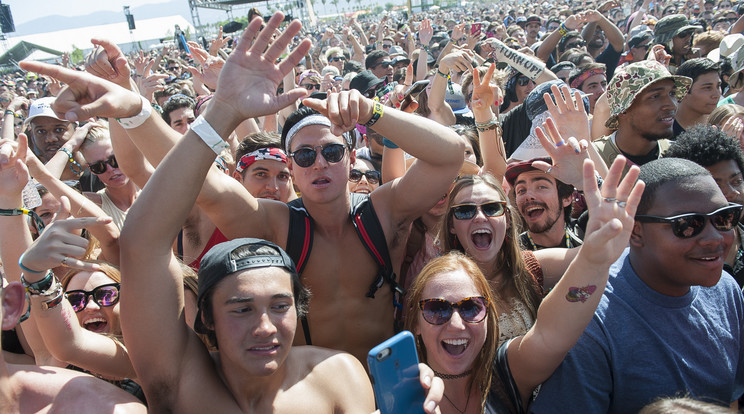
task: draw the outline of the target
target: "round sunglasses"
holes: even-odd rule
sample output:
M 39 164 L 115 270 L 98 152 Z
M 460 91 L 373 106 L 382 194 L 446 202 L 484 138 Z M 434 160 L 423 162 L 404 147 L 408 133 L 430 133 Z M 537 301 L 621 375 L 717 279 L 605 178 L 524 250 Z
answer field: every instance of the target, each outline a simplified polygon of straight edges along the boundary
M 451 206 L 451 210 L 455 219 L 462 220 L 468 220 L 473 218 L 477 214 L 477 210 L 480 209 L 486 217 L 496 217 L 504 215 L 506 208 L 506 202 L 502 201 L 494 201 L 480 204 L 470 203 L 465 203 Z
M 485 318 L 488 312 L 488 300 L 484 297 L 478 296 L 465 298 L 455 303 L 442 299 L 433 298 L 419 301 L 419 308 L 421 309 L 424 320 L 430 324 L 435 325 L 441 325 L 447 323 L 451 318 L 456 309 L 463 321 L 473 324 L 482 322 Z
M 107 164 L 114 168 L 118 168 L 118 163 L 114 155 L 112 155 L 108 158 L 94 163 L 89 163 L 88 166 L 91 172 L 98 175 L 105 173 L 107 169 Z
M 342 160 L 345 153 L 345 145 L 335 143 L 322 146 L 318 146 L 309 148 L 307 147 L 301 148 L 296 151 L 289 154 L 290 156 L 299 167 L 306 168 L 313 165 L 317 157 L 318 149 L 325 160 L 330 163 L 336 163 Z
M 373 170 L 362 172 L 356 169 L 351 169 L 349 176 L 349 181 L 356 183 L 360 182 L 363 176 L 367 178 L 367 182 L 374 185 L 379 183 L 381 178 L 381 174 L 379 171 Z
M 79 290 L 71 290 L 66 292 L 66 296 L 73 308 L 75 312 L 80 312 L 85 309 L 91 296 L 96 304 L 101 307 L 107 307 L 114 306 L 119 301 L 119 283 L 100 285 L 91 291 Z
M 635 220 L 639 222 L 656 223 L 670 223 L 673 234 L 680 238 L 691 238 L 701 233 L 709 221 L 717 231 L 728 231 L 733 229 L 738 222 L 741 215 L 743 206 L 738 204 L 731 203 L 729 206 L 718 209 L 708 214 L 698 213 L 690 213 L 667 217 L 663 217 L 651 215 L 636 215 Z

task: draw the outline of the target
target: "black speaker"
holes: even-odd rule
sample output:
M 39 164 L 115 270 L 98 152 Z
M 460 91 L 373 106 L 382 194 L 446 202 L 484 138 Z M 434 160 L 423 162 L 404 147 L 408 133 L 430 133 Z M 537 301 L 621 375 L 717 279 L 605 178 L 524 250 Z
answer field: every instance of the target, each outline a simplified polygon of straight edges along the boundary
M 0 28 L 2 33 L 6 33 L 15 32 L 15 28 L 9 5 L 5 4 L 0 4 Z
M 129 14 L 127 14 L 126 17 L 128 25 L 129 30 L 134 30 L 136 29 L 133 15 Z

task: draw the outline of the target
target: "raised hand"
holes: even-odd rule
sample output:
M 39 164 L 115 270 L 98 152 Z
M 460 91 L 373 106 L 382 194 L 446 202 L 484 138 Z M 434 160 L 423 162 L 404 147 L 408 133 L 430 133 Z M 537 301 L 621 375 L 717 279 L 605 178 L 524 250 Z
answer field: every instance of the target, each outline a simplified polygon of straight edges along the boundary
M 558 128 L 560 135 L 564 137 L 575 137 L 578 139 L 590 139 L 589 117 L 586 112 L 583 100 L 579 91 L 575 91 L 573 96 L 567 84 L 560 88 L 556 85 L 551 85 L 552 97 L 547 92 L 543 96 L 551 116 Z
M 139 113 L 142 108 L 142 102 L 137 94 L 113 83 L 87 73 L 72 70 L 53 65 L 30 61 L 25 61 L 20 63 L 22 69 L 35 72 L 53 77 L 67 84 L 57 97 L 52 107 L 60 118 L 72 121 L 94 117 L 124 118 L 131 117 Z
M 279 110 L 306 95 L 307 91 L 299 87 L 277 96 L 276 91 L 284 76 L 289 73 L 307 53 L 311 45 L 310 41 L 304 40 L 284 59 L 279 64 L 275 63 L 283 51 L 301 29 L 301 23 L 296 20 L 290 23 L 280 36 L 273 40 L 274 33 L 283 19 L 283 14 L 276 12 L 266 24 L 264 29 L 260 30 L 262 22 L 259 18 L 253 20 L 243 33 L 237 46 L 225 63 L 220 75 L 215 95 L 211 107 L 218 105 L 225 110 L 234 122 L 241 122 L 246 119 L 278 112 Z
M 419 40 L 422 46 L 428 46 L 430 43 L 433 36 L 433 30 L 430 19 L 426 18 L 420 24 L 418 33 L 419 35 Z
M 7 201 L 21 198 L 21 193 L 28 182 L 29 178 L 29 173 L 26 167 L 25 162 L 28 153 L 27 140 L 24 134 L 20 134 L 18 141 L 8 140 L 0 140 L 0 199 L 5 205 Z
M 148 70 L 148 64 L 155 60 L 149 59 L 151 58 L 145 56 L 143 51 L 140 50 L 136 57 L 133 59 L 135 71 L 134 75 L 138 77 L 141 76 L 141 77 L 148 76 L 152 66 Z
M 633 166 L 622 180 L 620 179 L 627 160 L 622 156 L 618 156 L 613 163 L 600 191 L 594 176 L 594 163 L 590 160 L 584 161 L 583 169 L 584 175 L 584 194 L 589 212 L 589 219 L 583 245 L 579 254 L 591 263 L 599 265 L 606 265 L 613 262 L 619 258 L 623 250 L 627 247 L 634 221 L 636 210 L 645 186 L 642 181 L 637 180 L 640 170 L 637 166 Z
M 536 128 L 536 135 L 552 160 L 553 165 L 540 161 L 536 161 L 531 165 L 536 168 L 552 175 L 559 180 L 574 185 L 581 190 L 584 160 L 589 158 L 588 149 L 589 143 L 585 140 L 578 141 L 574 136 L 564 140 L 558 129 L 555 122 L 549 117 L 542 127 Z
M 192 66 L 186 67 L 190 72 L 205 85 L 211 89 L 215 88 L 217 84 L 220 72 L 225 63 L 225 62 L 222 58 L 210 55 L 195 42 L 187 42 L 194 57 L 201 65 L 201 69 Z
M 143 70 L 143 75 L 137 77 L 136 85 L 141 95 L 150 101 L 153 101 L 155 91 L 160 91 L 165 89 L 164 79 L 168 78 L 168 75 L 164 74 L 157 74 L 152 72 L 152 68 L 155 62 L 151 58 Z
M 303 101 L 304 105 L 317 111 L 328 118 L 332 122 L 331 133 L 338 136 L 356 127 L 356 123 L 365 124 L 372 116 L 373 101 L 361 95 L 359 91 L 353 89 L 349 91 L 343 91 L 339 93 L 330 93 L 325 100 L 309 98 Z
M 90 40 L 96 46 L 92 52 L 86 57 L 85 64 L 86 70 L 96 76 L 111 81 L 124 88 L 128 88 L 130 84 L 130 71 L 127 60 L 120 48 L 108 40 L 95 38 Z
M 209 54 L 212 56 L 218 56 L 219 50 L 227 44 L 232 38 L 229 36 L 223 37 L 223 28 L 221 25 L 219 29 L 218 37 L 210 43 L 209 50 Z
M 24 267 L 36 270 L 40 270 L 55 268 L 61 264 L 67 267 L 89 271 L 99 270 L 100 266 L 95 263 L 85 262 L 79 259 L 85 256 L 88 246 L 88 240 L 80 235 L 80 230 L 94 226 L 104 226 L 112 221 L 111 217 L 99 218 L 95 217 L 69 218 L 70 200 L 62 195 L 60 207 L 53 221 L 24 253 L 22 257 Z
M 480 74 L 478 70 L 473 70 L 473 92 L 471 101 L 471 105 L 474 112 L 500 106 L 503 101 L 503 98 L 501 90 L 497 85 L 490 83 L 495 69 L 495 65 L 491 64 L 483 78 L 481 79 Z

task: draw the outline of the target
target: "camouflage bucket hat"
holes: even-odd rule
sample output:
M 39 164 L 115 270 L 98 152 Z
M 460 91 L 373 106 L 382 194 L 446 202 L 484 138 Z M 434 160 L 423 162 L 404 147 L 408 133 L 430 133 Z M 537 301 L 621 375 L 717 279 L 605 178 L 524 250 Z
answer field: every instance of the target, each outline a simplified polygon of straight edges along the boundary
M 657 62 L 645 60 L 625 66 L 616 71 L 607 88 L 607 96 L 610 109 L 610 116 L 604 125 L 613 130 L 618 129 L 618 116 L 628 110 L 637 96 L 653 83 L 667 79 L 673 79 L 676 89 L 675 93 L 678 102 L 686 95 L 692 83 L 689 77 L 671 75 L 663 65 Z
M 665 44 L 671 40 L 675 36 L 689 30 L 702 29 L 702 27 L 698 25 L 691 25 L 687 17 L 681 13 L 662 17 L 656 24 L 654 30 L 654 36 L 655 38 L 654 43 L 659 44 Z
M 736 88 L 741 88 L 744 83 L 744 46 L 740 46 L 737 50 L 730 55 L 731 63 L 734 71 L 730 77 L 728 83 L 730 88 L 736 90 Z

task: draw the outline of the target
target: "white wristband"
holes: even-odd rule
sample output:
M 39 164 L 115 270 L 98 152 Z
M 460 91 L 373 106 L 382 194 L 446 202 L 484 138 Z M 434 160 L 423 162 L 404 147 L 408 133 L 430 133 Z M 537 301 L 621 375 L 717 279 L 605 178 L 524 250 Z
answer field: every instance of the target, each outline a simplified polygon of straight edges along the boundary
M 214 151 L 218 155 L 224 150 L 229 147 L 228 143 L 222 139 L 222 138 L 204 118 L 200 115 L 190 126 L 190 129 L 196 133 L 208 147 Z
M 140 126 L 151 116 L 152 112 L 152 107 L 149 101 L 140 95 L 142 103 L 142 110 L 136 115 L 132 117 L 126 118 L 116 118 L 117 122 L 125 129 L 132 129 Z

